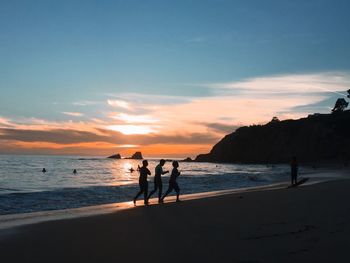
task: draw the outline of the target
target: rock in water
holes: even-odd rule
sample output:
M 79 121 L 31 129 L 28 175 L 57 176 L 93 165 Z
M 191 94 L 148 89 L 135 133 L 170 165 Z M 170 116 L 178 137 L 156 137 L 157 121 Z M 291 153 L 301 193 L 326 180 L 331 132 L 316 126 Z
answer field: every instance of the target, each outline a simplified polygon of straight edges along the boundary
M 139 152 L 135 152 L 129 159 L 133 159 L 142 160 L 143 158 L 142 153 L 138 151 Z
M 115 154 L 108 157 L 106 158 L 117 159 L 121 159 L 121 155 L 118 153 L 119 154 Z

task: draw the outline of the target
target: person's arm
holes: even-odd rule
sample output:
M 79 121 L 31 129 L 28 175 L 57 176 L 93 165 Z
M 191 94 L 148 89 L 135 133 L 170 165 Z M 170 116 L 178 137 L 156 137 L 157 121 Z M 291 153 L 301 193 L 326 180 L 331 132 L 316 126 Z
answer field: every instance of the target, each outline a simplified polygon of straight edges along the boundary
M 162 175 L 169 173 L 169 171 L 164 171 L 163 170 Z
M 147 174 L 150 175 L 151 175 L 151 173 L 149 169 L 147 169 Z

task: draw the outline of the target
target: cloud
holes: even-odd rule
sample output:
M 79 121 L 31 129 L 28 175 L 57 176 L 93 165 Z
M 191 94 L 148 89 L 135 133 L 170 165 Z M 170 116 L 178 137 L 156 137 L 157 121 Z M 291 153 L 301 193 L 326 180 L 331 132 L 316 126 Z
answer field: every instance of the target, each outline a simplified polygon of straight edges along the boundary
M 231 133 L 236 130 L 236 129 L 240 127 L 240 126 L 235 125 L 231 125 L 222 123 L 201 123 L 210 129 L 211 130 L 215 132 L 224 133 L 226 134 Z
M 118 120 L 124 123 L 129 123 L 127 124 L 134 123 L 146 124 L 149 123 L 157 123 L 159 120 L 155 118 L 150 115 L 134 115 L 123 113 L 112 113 L 110 117 L 116 120 Z
M 84 100 L 80 101 L 74 102 L 72 104 L 76 106 L 87 106 L 100 104 L 103 102 L 97 101 Z
M 83 143 L 94 143 L 99 142 L 108 143 L 116 145 L 123 145 L 127 144 L 132 145 L 168 144 L 203 144 L 215 142 L 219 136 L 208 133 L 189 133 L 161 135 L 156 134 L 138 135 L 127 135 L 114 131 L 102 129 L 98 129 L 98 133 L 94 132 L 81 131 L 68 129 L 57 129 L 44 131 L 40 130 L 22 130 L 6 128 L 0 128 L 0 140 L 28 142 L 39 142 L 54 143 L 64 145 Z
M 121 132 L 122 134 L 129 135 L 137 134 L 140 135 L 149 134 L 153 132 L 155 132 L 154 131 L 151 126 L 139 125 L 111 125 L 106 127 L 109 129 L 115 131 Z
M 10 127 L 14 124 L 12 124 L 10 119 L 6 118 L 4 118 L 0 116 L 0 127 Z
M 78 117 L 84 116 L 84 114 L 79 112 L 62 112 L 63 114 L 71 116 Z
M 275 115 L 281 120 L 302 117 L 315 112 L 323 113 L 329 112 L 337 97 L 346 96 L 346 91 L 350 85 L 350 74 L 346 72 L 323 72 L 306 74 L 290 74 L 260 77 L 221 83 L 203 83 L 197 85 L 208 87 L 211 91 L 211 96 L 193 97 L 127 93 L 115 94 L 108 94 L 98 110 L 102 115 L 97 117 L 88 111 L 62 111 L 66 114 L 76 116 L 80 113 L 85 115 L 85 121 L 78 120 L 62 121 L 49 120 L 34 118 L 19 118 L 12 120 L 5 117 L 0 117 L 0 138 L 2 146 L 6 142 L 15 142 L 20 147 L 51 147 L 55 149 L 62 147 L 81 149 L 85 147 L 114 148 L 123 145 L 136 145 L 143 147 L 158 149 L 164 152 L 167 145 L 173 149 L 181 150 L 180 145 L 192 145 L 183 150 L 184 154 L 195 149 L 201 149 L 215 143 L 223 136 L 234 131 L 237 127 L 245 125 L 266 123 Z
M 340 96 L 346 96 L 346 93 L 339 91 L 348 89 L 346 88 L 350 86 L 350 74 L 347 72 L 325 72 L 321 73 L 301 74 L 291 74 L 272 76 L 252 78 L 241 81 L 224 83 L 213 83 L 207 85 L 215 90 L 217 94 L 229 94 L 243 96 L 247 95 L 250 96 L 265 96 L 263 97 L 272 96 L 292 96 L 321 95 L 327 93 L 334 93 Z
M 110 106 L 119 108 L 128 109 L 128 110 L 132 108 L 131 107 L 129 103 L 125 101 L 121 100 L 114 100 L 108 99 L 107 102 L 109 106 L 110 104 Z
M 112 99 L 108 99 L 112 101 L 114 100 L 127 102 L 132 108 L 137 107 L 135 108 L 140 107 L 142 108 L 146 106 L 153 105 L 157 105 L 178 104 L 187 103 L 193 99 L 193 97 L 175 96 L 170 95 L 154 94 L 129 93 L 121 93 L 119 94 L 105 94 L 108 96 L 114 98 Z
M 66 129 L 42 130 L 30 130 L 14 129 L 10 129 L 0 128 L 0 139 L 5 140 L 13 140 L 27 142 L 48 142 L 60 144 L 68 144 L 86 142 L 96 142 L 100 141 L 105 142 L 113 142 L 112 138 L 108 135 L 105 136 L 96 134 L 92 132 L 81 131 L 75 130 Z

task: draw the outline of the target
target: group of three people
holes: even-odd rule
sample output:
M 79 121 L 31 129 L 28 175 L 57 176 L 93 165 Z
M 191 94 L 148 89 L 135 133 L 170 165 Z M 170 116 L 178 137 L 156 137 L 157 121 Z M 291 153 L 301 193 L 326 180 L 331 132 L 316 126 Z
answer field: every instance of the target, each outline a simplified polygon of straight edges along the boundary
M 173 190 L 175 190 L 177 195 L 176 197 L 176 201 L 179 202 L 180 189 L 178 185 L 176 180 L 180 173 L 178 170 L 179 164 L 177 161 L 173 161 L 172 164 L 173 168 L 170 176 L 168 189 L 162 197 L 162 188 L 163 188 L 161 176 L 170 172 L 165 170 L 164 172 L 163 167 L 166 161 L 162 158 L 159 163 L 155 169 L 154 185 L 154 189 L 148 196 L 148 184 L 147 177 L 152 174 L 148 168 L 147 169 L 148 163 L 147 159 L 142 161 L 142 167 L 139 167 L 139 174 L 140 172 L 139 182 L 140 190 L 134 198 L 133 201 L 136 206 L 136 201 L 138 197 L 142 194 L 144 194 L 144 204 L 147 205 L 149 199 L 152 195 L 158 191 L 158 202 L 163 203 L 165 197 Z

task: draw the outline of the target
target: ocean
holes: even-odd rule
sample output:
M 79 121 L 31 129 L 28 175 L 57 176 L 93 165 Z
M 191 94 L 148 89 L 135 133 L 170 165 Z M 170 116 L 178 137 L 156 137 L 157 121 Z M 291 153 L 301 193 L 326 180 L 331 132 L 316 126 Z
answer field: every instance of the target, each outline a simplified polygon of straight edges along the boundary
M 63 209 L 118 202 L 131 201 L 138 190 L 138 171 L 130 172 L 131 167 L 136 170 L 141 161 L 121 159 L 117 160 L 100 157 L 65 156 L 32 156 L 0 155 L 0 215 L 31 212 Z M 288 165 L 250 165 L 180 162 L 181 177 L 177 178 L 182 194 L 196 193 L 229 189 L 234 189 L 266 185 L 281 182 L 286 182 L 290 180 L 290 169 Z M 153 189 L 154 168 L 158 163 L 159 159 L 148 159 L 152 175 L 149 179 L 149 191 Z M 169 174 L 165 174 L 163 178 L 163 193 L 167 188 Z M 163 169 L 171 171 L 171 162 L 167 162 Z M 43 168 L 47 170 L 46 174 L 41 172 Z M 76 174 L 72 174 L 74 169 L 78 170 Z

